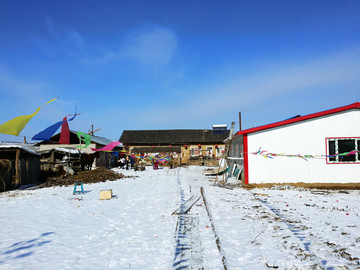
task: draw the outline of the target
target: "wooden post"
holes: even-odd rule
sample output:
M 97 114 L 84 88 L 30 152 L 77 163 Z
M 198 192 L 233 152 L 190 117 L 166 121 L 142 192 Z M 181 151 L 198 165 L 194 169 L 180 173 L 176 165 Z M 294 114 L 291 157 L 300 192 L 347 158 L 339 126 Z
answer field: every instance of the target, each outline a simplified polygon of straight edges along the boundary
M 55 164 L 55 150 L 54 149 L 50 151 L 53 151 L 51 153 L 51 157 L 50 157 L 52 165 L 53 167 Z
M 29 184 L 30 179 L 32 179 L 29 173 L 29 159 L 31 158 L 27 158 L 26 161 L 26 183 Z
M 242 125 L 241 112 L 239 112 L 239 131 L 243 130 L 242 129 Z
M 220 164 L 218 164 L 218 168 L 215 181 L 214 180 L 214 185 L 216 185 L 218 179 L 218 175 L 220 170 Z M 221 161 L 221 158 L 220 159 Z
M 19 165 L 20 165 L 19 162 L 20 149 L 18 149 L 16 150 L 15 165 L 15 184 L 19 184 L 20 183 L 19 174 L 20 174 Z

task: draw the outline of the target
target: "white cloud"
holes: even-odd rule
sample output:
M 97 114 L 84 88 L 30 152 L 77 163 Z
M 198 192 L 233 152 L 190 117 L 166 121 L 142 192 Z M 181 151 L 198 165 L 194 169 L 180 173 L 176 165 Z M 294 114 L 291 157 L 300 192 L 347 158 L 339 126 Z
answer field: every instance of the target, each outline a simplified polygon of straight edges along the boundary
M 45 88 L 46 88 L 46 84 L 42 82 L 25 80 L 12 75 L 8 72 L 6 68 L 0 65 L 0 92 L 4 92 L 4 93 L 12 95 L 19 98 L 20 97 L 28 100 L 31 97 L 40 95 Z
M 145 65 L 160 64 L 166 64 L 172 59 L 177 48 L 177 38 L 174 32 L 168 28 L 154 27 L 152 29 L 135 33 L 123 49 L 121 55 L 125 57 L 136 60 L 140 62 Z
M 108 51 L 104 56 L 97 60 L 97 62 L 104 63 L 125 60 L 132 60 L 146 67 L 156 67 L 168 64 L 173 58 L 177 50 L 178 41 L 175 32 L 169 28 L 157 26 L 151 26 L 132 31 L 124 40 L 123 44 L 119 50 Z
M 229 118 L 229 114 L 233 120 L 237 119 L 236 113 L 245 108 L 251 108 L 272 107 L 270 100 L 277 99 L 281 100 L 282 96 L 293 96 L 301 91 L 310 91 L 314 97 L 319 96 L 326 97 L 328 101 L 332 94 L 327 89 L 331 88 L 335 85 L 341 85 L 345 90 L 352 91 L 356 96 L 354 102 L 359 101 L 360 93 L 359 89 L 360 81 L 360 49 L 353 49 L 346 51 L 340 52 L 315 59 L 305 60 L 300 63 L 293 63 L 286 61 L 279 61 L 273 64 L 261 67 L 258 71 L 245 77 L 241 74 L 236 78 L 229 78 L 224 75 L 221 81 L 214 81 L 211 86 L 191 91 L 191 98 L 184 100 L 174 100 L 171 107 L 161 109 L 167 112 L 156 119 L 151 115 L 156 115 L 156 110 L 145 113 L 140 112 L 142 121 L 139 126 L 146 125 L 151 122 L 154 126 L 178 126 L 188 121 L 189 123 L 211 121 L 210 119 Z M 271 108 L 272 111 L 278 108 Z
M 289 93 L 293 93 L 305 90 L 311 90 L 315 94 L 323 89 L 337 84 L 346 85 L 353 84 L 355 81 L 360 82 L 359 73 L 360 75 L 360 49 L 355 49 L 330 55 L 320 58 L 300 63 L 276 63 L 273 65 L 263 67 L 257 72 L 246 78 L 239 76 L 239 78 L 230 79 L 226 82 L 221 84 L 217 83 L 216 87 L 209 88 L 203 104 L 207 104 L 206 99 L 210 102 L 216 98 L 218 105 L 228 108 L 237 108 L 251 104 L 255 105 L 257 102 L 262 101 Z M 202 110 L 204 106 L 197 106 L 198 110 Z
M 51 17 L 46 17 L 46 26 L 50 39 L 51 40 L 43 40 L 39 43 L 45 43 L 45 47 L 49 48 L 55 48 L 59 49 L 64 52 L 71 55 L 83 52 L 86 44 L 85 40 L 80 33 L 73 28 L 66 26 L 62 26 L 56 23 Z

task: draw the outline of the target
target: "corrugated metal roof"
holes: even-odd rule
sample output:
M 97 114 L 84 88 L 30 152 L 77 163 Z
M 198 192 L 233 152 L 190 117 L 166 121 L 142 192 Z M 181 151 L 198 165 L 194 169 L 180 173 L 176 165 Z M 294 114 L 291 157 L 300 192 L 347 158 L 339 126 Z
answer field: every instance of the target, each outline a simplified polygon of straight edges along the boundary
M 92 135 L 88 135 L 91 137 L 91 142 L 96 143 L 101 145 L 105 145 L 103 146 L 110 144 L 112 141 L 104 137 L 96 136 Z M 76 135 L 76 132 L 75 133 Z

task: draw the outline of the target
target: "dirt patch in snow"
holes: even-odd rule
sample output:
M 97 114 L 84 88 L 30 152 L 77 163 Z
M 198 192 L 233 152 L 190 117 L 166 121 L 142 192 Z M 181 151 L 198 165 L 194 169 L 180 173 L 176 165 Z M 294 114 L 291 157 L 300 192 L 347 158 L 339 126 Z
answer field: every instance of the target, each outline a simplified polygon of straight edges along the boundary
M 66 186 L 73 185 L 77 182 L 87 183 L 94 183 L 117 180 L 126 177 L 122 174 L 119 174 L 113 171 L 103 167 L 100 167 L 94 170 L 81 171 L 74 175 L 55 177 L 48 177 L 44 183 L 40 187 L 62 186 Z

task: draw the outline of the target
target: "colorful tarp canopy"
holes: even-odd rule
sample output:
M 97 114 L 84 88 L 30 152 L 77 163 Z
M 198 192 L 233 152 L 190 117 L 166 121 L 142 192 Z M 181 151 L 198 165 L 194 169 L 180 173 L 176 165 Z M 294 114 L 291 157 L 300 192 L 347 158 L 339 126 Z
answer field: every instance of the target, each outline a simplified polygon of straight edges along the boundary
M 120 144 L 121 144 L 121 142 L 115 141 L 113 142 L 112 142 L 109 144 L 99 149 L 91 148 L 92 151 L 109 151 L 113 150 L 113 148 Z
M 74 120 L 75 117 L 80 114 L 75 113 L 73 117 L 71 119 L 67 120 L 67 116 L 63 118 L 63 120 L 56 123 L 50 126 L 44 130 L 33 136 L 32 140 L 40 140 L 49 141 L 50 139 L 57 130 L 66 122 Z M 70 134 L 69 135 L 70 137 Z
M 80 145 L 76 147 L 81 148 L 86 148 L 90 145 L 91 141 L 91 136 L 80 131 L 78 131 L 77 134 L 77 136 L 80 140 L 85 142 L 85 146 Z M 82 138 L 83 137 L 85 138 Z
M 67 116 L 66 115 L 63 119 L 63 123 L 61 127 L 61 129 L 60 138 L 58 143 L 63 144 L 70 144 L 70 132 L 69 125 L 67 120 Z
M 137 155 L 130 153 L 125 153 L 125 155 L 129 156 L 135 159 L 139 159 L 152 162 L 155 161 L 156 161 L 163 164 L 163 163 L 168 162 L 170 161 L 171 157 L 170 155 L 162 156 L 161 157 L 155 156 L 145 156 Z
M 40 132 L 32 137 L 32 140 L 42 140 L 49 141 L 49 140 L 53 134 L 57 131 L 64 122 L 65 121 L 60 121 L 50 126 L 44 130 Z

